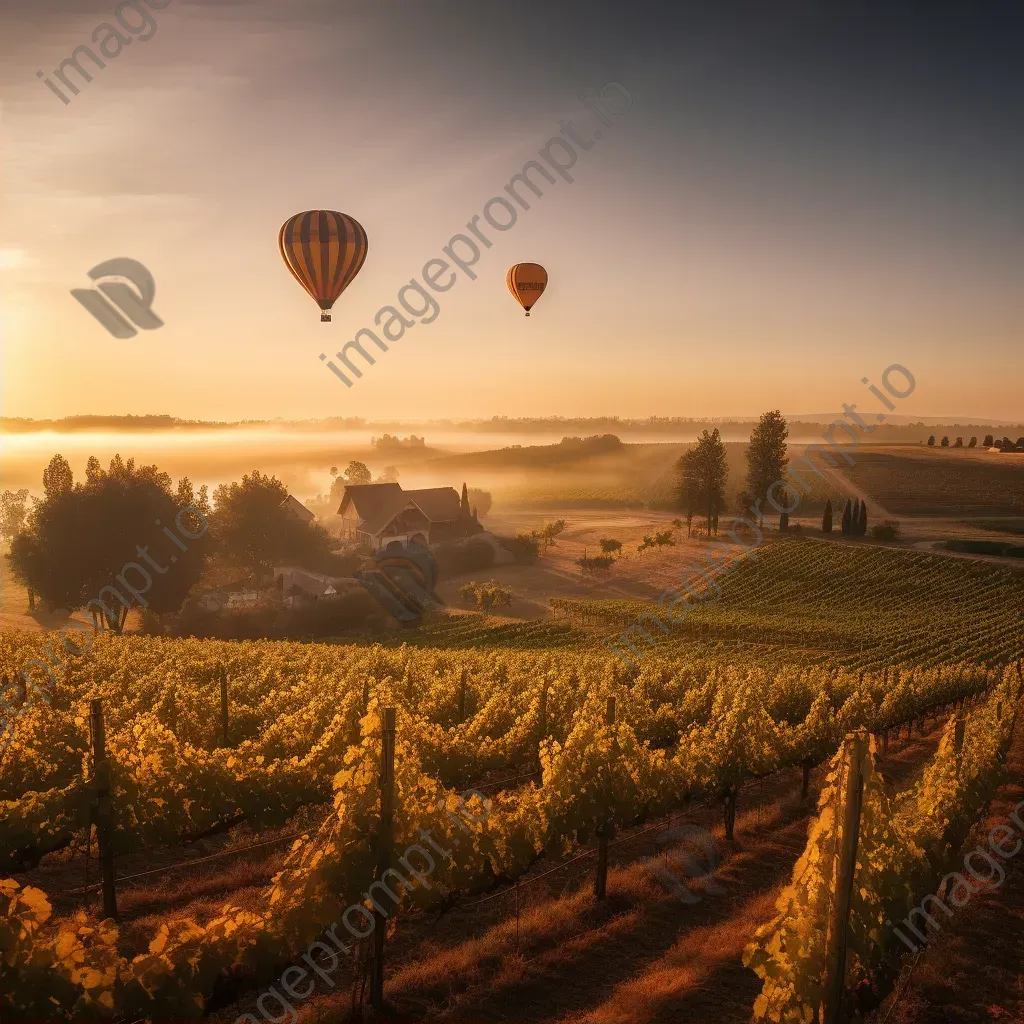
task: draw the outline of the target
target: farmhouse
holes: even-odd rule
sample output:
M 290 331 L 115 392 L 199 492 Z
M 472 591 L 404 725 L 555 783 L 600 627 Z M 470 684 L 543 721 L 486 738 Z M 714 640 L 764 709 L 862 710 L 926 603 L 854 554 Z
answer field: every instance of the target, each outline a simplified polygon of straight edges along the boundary
M 445 487 L 404 490 L 397 482 L 346 486 L 338 513 L 342 520 L 342 537 L 366 543 L 375 551 L 394 543 L 404 546 L 412 542 L 428 545 L 462 538 L 481 532 L 483 528 L 469 509 L 467 499 L 461 499 L 453 487 Z

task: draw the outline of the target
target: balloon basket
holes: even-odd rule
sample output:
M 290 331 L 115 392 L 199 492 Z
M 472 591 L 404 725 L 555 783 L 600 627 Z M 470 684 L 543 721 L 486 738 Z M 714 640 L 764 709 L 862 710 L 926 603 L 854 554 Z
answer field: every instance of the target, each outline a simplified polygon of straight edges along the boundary
M 325 312 L 321 314 L 321 322 L 323 323 L 327 322 L 331 322 L 331 314 Z
M 530 316 L 530 312 L 528 310 L 525 314 L 526 317 L 528 317 Z

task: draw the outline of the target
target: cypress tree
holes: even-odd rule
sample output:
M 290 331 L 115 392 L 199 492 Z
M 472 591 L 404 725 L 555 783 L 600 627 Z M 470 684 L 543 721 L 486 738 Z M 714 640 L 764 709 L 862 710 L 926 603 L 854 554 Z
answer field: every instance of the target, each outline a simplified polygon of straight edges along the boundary
M 859 534 L 862 536 L 866 536 L 868 524 L 867 511 L 865 502 L 861 500 L 859 522 Z
M 852 515 L 852 505 L 850 499 L 848 499 L 844 508 L 841 524 L 841 531 L 843 535 L 849 535 L 851 531 Z
M 828 534 L 832 533 L 833 521 L 833 512 L 831 500 L 827 499 L 822 522 L 822 532 Z
M 463 484 L 461 500 L 461 510 L 464 516 L 469 516 L 470 512 L 470 507 L 467 484 L 464 482 Z
M 789 524 L 789 514 L 785 512 L 780 513 L 779 530 L 780 533 L 784 533 L 788 532 Z

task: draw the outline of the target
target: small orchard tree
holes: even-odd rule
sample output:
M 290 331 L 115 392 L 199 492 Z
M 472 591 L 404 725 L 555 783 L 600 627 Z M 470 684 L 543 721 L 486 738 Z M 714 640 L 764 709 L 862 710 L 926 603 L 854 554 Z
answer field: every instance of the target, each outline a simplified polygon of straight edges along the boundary
M 534 531 L 533 535 L 537 537 L 545 550 L 557 543 L 557 537 L 564 531 L 566 524 L 565 520 L 558 520 L 547 524 L 539 531 Z
M 963 448 L 963 438 L 958 436 L 955 440 L 953 447 L 956 448 Z
M 994 446 L 994 435 L 990 434 L 985 435 L 983 446 L 989 448 Z
M 967 446 L 969 448 L 975 448 L 977 445 L 977 436 L 972 436 Z
M 928 446 L 935 446 L 935 435 L 930 435 L 927 441 Z
M 949 447 L 950 442 L 948 436 L 943 436 L 940 443 L 941 447 L 945 448 Z

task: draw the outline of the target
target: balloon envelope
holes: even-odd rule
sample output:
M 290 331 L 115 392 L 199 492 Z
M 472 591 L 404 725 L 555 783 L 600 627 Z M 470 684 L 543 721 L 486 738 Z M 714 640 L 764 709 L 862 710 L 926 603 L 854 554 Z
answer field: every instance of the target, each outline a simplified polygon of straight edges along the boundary
M 512 294 L 525 310 L 528 317 L 532 307 L 545 289 L 548 281 L 547 271 L 537 263 L 519 263 L 510 268 L 506 277 L 508 288 Z
M 334 303 L 356 276 L 364 263 L 368 249 L 366 232 L 360 224 L 351 217 L 335 211 L 319 210 L 300 213 L 288 219 L 281 228 L 279 235 L 279 247 L 281 255 L 290 272 L 322 309 L 321 321 L 330 321 L 329 311 Z

